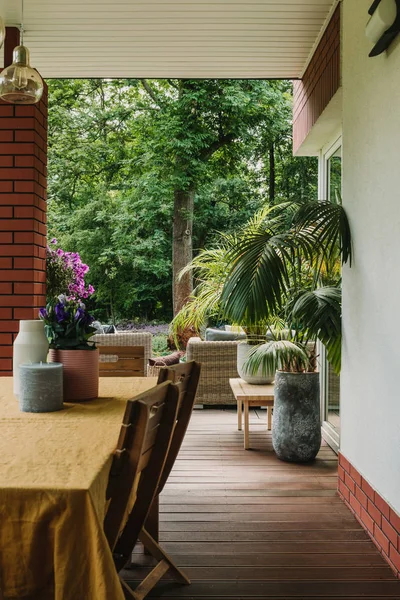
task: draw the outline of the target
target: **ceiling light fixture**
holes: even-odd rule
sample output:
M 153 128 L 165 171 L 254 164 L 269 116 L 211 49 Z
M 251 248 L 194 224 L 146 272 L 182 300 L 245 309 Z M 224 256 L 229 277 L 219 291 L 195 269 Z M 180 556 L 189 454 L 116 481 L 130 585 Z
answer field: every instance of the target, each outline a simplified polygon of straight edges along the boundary
M 14 49 L 13 54 L 13 63 L 4 69 L 0 74 L 0 98 L 6 102 L 14 104 L 34 104 L 40 101 L 44 88 L 44 83 L 39 73 L 30 66 L 30 59 L 29 50 L 23 45 L 24 31 L 23 19 L 24 9 L 24 0 L 21 0 L 21 24 L 20 28 L 21 36 L 21 44 Z

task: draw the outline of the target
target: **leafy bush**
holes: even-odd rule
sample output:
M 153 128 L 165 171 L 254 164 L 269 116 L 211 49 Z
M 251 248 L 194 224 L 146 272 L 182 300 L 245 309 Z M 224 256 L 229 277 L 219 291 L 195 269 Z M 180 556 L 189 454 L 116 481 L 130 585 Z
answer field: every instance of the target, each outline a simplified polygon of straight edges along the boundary
M 152 350 L 154 356 L 164 356 L 170 353 L 167 343 L 168 335 L 161 333 L 153 336 L 152 343 Z

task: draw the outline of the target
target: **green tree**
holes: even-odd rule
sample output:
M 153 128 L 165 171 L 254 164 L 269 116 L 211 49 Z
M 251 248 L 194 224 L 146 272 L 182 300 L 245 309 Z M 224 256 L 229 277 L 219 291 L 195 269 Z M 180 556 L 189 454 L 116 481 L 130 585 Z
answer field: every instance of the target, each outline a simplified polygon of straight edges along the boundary
M 49 84 L 49 230 L 66 249 L 79 251 L 84 261 L 90 265 L 92 282 L 96 288 L 98 309 L 111 318 L 172 316 L 172 283 L 176 309 L 184 303 L 192 286 L 191 272 L 178 284 L 176 276 L 198 250 L 210 244 L 215 231 L 236 231 L 273 193 L 276 203 L 299 192 L 306 197 L 315 189 L 316 162 L 309 168 L 305 166 L 306 159 L 293 159 L 291 152 L 291 85 L 287 82 L 194 80 L 51 80 Z M 269 150 L 274 143 L 274 172 L 270 174 L 271 164 Z

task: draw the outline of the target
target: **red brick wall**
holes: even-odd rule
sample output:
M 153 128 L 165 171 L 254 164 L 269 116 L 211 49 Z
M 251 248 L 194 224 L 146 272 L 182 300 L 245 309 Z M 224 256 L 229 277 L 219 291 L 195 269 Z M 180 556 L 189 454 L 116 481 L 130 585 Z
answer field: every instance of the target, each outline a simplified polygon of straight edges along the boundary
M 296 152 L 340 86 L 340 4 L 336 10 L 320 42 L 302 79 L 294 82 L 293 136 L 293 151 Z
M 43 98 L 38 105 L 20 106 L 0 103 L 0 375 L 10 375 L 12 368 L 12 345 L 15 335 L 19 329 L 19 319 L 36 319 L 39 307 L 45 304 L 46 195 L 47 131 L 47 89 Z
M 340 496 L 367 532 L 395 573 L 400 579 L 400 517 L 360 474 L 343 455 L 339 453 L 339 478 L 338 491 Z

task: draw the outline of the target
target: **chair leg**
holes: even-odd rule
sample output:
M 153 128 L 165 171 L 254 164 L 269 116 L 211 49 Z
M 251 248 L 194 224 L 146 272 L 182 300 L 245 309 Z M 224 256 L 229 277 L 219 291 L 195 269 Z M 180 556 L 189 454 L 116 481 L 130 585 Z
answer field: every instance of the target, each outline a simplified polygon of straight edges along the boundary
M 170 566 L 166 560 L 163 560 L 157 564 L 157 565 L 133 591 L 131 589 L 130 591 L 134 600 L 143 600 L 158 582 L 167 571 L 169 570 Z M 123 584 L 125 589 L 129 586 L 124 582 Z
M 135 593 L 122 578 L 120 575 L 119 579 L 124 593 L 125 598 L 133 598 L 134 600 L 138 600 L 137 595 L 136 597 Z
M 168 568 L 175 579 L 182 584 L 189 585 L 190 581 L 184 573 L 177 567 L 173 561 L 164 551 L 159 545 L 143 527 L 139 536 L 139 540 L 143 543 L 144 547 L 148 550 L 151 555 L 159 561 L 168 563 Z
M 150 534 L 154 541 L 159 542 L 159 496 L 157 495 L 154 499 L 148 516 L 145 523 L 145 527 L 146 531 Z

